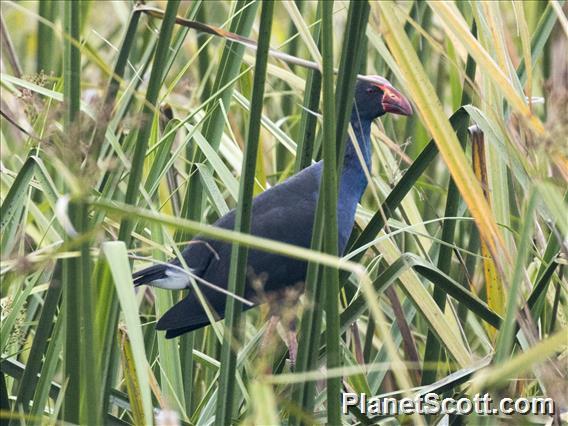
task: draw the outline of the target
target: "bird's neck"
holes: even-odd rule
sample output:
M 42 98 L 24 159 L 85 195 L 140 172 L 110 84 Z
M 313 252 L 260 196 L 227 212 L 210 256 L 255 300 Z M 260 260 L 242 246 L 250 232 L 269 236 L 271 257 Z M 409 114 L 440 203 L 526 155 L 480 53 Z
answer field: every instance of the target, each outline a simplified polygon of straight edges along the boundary
M 349 138 L 345 150 L 344 161 L 339 186 L 338 221 L 339 235 L 339 252 L 343 253 L 345 247 L 353 226 L 356 208 L 367 186 L 367 178 L 361 164 L 360 156 L 357 153 L 354 143 L 356 143 L 368 169 L 370 169 L 371 163 L 370 131 L 371 127 L 371 121 L 356 121 L 352 120 L 351 122 L 355 135 L 355 142 Z
M 361 162 L 360 156 L 361 154 L 368 171 L 371 167 L 371 144 L 370 140 L 371 124 L 371 120 L 352 119 L 351 122 L 355 137 L 354 141 L 350 138 L 348 138 L 345 150 L 342 175 L 340 185 L 340 189 L 344 189 L 350 191 L 354 191 L 357 196 L 357 201 L 360 199 L 367 185 L 367 180 Z M 358 155 L 357 151 L 361 152 Z M 357 150 L 355 144 L 358 148 Z

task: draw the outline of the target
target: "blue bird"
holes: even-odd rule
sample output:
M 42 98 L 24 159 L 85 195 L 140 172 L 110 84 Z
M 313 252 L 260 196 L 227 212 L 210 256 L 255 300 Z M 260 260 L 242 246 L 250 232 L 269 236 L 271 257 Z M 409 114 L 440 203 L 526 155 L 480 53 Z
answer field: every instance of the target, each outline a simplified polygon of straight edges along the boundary
M 308 248 L 310 243 L 323 166 L 321 160 L 254 198 L 252 210 L 252 235 L 258 236 Z M 273 327 L 282 307 L 288 305 L 287 300 L 291 294 L 292 305 L 301 291 L 308 264 L 301 260 L 257 250 L 250 250 L 248 257 L 248 276 L 244 297 L 256 305 L 268 301 L 273 315 L 268 328 Z M 412 108 L 408 100 L 385 79 L 378 76 L 360 78 L 356 84 L 354 104 L 350 120 L 360 150 L 369 171 L 371 166 L 371 147 L 370 136 L 372 120 L 388 112 L 403 115 L 412 115 Z M 354 224 L 356 208 L 367 186 L 367 179 L 353 143 L 349 138 L 347 143 L 339 185 L 338 210 L 339 253 L 343 253 Z M 231 254 L 231 244 L 197 235 L 183 250 L 182 255 L 193 276 L 223 289 L 227 289 Z M 166 338 L 172 338 L 210 324 L 209 320 L 195 291 L 174 306 L 161 317 L 156 326 L 157 330 L 166 330 Z M 172 290 L 191 288 L 190 275 L 181 268 L 180 260 L 176 259 L 167 264 L 158 264 L 133 273 L 135 286 L 144 284 Z M 209 286 L 200 289 L 218 319 L 223 319 L 227 295 Z M 235 210 L 215 221 L 214 226 L 234 230 Z M 295 334 L 293 329 L 290 343 L 290 359 L 295 361 Z M 247 309 L 253 306 L 242 305 Z

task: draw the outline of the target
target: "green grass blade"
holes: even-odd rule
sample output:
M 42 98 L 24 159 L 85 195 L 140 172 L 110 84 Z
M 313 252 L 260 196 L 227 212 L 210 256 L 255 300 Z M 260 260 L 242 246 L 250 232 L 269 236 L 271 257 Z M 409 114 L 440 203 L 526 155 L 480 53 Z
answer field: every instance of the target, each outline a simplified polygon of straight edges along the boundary
M 35 281 L 29 280 L 25 285 L 22 291 L 18 294 L 16 299 L 13 300 L 8 313 L 5 318 L 3 318 L 2 324 L 0 327 L 0 349 L 2 353 L 6 353 L 7 346 L 10 342 L 10 338 L 16 324 L 17 319 L 20 314 L 25 303 L 33 288 Z M 25 284 L 23 279 L 22 279 L 15 278 L 19 285 Z
M 34 399 L 34 407 L 42 407 L 43 409 L 44 404 L 40 404 L 33 394 L 38 392 L 38 373 L 42 371 L 41 377 L 49 377 L 50 381 L 52 376 L 46 372 L 48 364 L 46 352 L 49 344 L 49 339 L 55 341 L 55 331 L 54 320 L 59 303 L 62 290 L 60 286 L 53 277 L 48 289 L 41 312 L 29 356 L 24 373 L 19 386 L 16 402 L 16 406 L 28 407 L 31 400 Z M 59 276 L 59 271 L 53 274 Z M 46 355 L 46 362 L 42 359 Z M 57 322 L 61 323 L 60 318 Z
M 424 364 L 431 367 L 423 370 L 422 375 L 422 385 L 430 384 L 436 380 L 437 368 L 433 366 L 437 363 L 440 356 L 440 347 L 437 340 L 433 334 L 429 331 L 427 337 L 424 353 Z M 448 186 L 448 193 L 444 213 L 444 217 L 453 217 L 457 215 L 460 198 L 458 188 L 451 177 Z M 460 104 L 465 105 L 471 103 L 471 97 L 466 87 L 466 80 L 475 80 L 476 64 L 472 57 L 468 55 L 466 67 L 466 76 L 463 85 Z M 450 270 L 452 257 L 452 250 L 450 246 L 441 244 L 439 249 L 437 266 L 444 274 L 450 274 Z M 455 227 L 456 222 L 452 220 L 445 220 L 443 226 L 441 239 L 445 242 L 450 243 L 454 241 Z M 445 308 L 446 303 L 445 293 L 436 286 L 433 293 L 433 298 L 443 312 Z M 465 149 L 468 136 L 465 126 L 456 133 L 463 149 Z M 477 35 L 475 23 L 472 26 L 472 34 Z
M 122 41 L 111 78 L 108 84 L 104 100 L 100 109 L 95 129 L 91 143 L 93 151 L 92 156 L 97 159 L 102 148 L 103 142 L 108 126 L 120 85 L 120 82 L 124 75 L 129 55 L 134 45 L 136 32 L 139 22 L 141 14 L 138 12 L 133 12 L 130 17 L 127 28 Z
M 568 235 L 568 218 L 566 214 L 566 207 L 568 203 L 565 197 L 565 190 L 564 190 L 552 183 L 547 181 L 541 181 L 536 183 L 539 194 L 543 201 L 547 209 L 550 213 L 554 220 L 554 225 L 557 229 L 558 235 Z
M 0 210 L 0 232 L 4 236 L 8 226 L 12 220 L 18 219 L 16 213 L 21 211 L 24 203 L 28 196 L 30 183 L 34 175 L 35 169 L 35 162 L 32 158 L 28 158 L 24 163 L 19 171 L 3 201 Z M 2 247 L 2 252 L 6 254 L 5 247 Z
M 502 319 L 490 309 L 489 309 L 485 303 L 476 296 L 465 289 L 447 275 L 433 266 L 428 264 L 413 254 L 406 253 L 392 264 L 374 280 L 373 285 L 376 292 L 382 292 L 396 280 L 409 268 L 413 269 L 440 289 L 465 305 L 475 314 L 493 326 L 499 327 Z M 350 324 L 367 309 L 364 295 L 357 296 L 341 314 L 341 322 L 342 326 L 341 331 L 345 331 Z M 448 348 L 449 351 L 455 353 L 455 350 Z M 451 339 L 443 339 L 443 341 L 448 341 Z
M 244 46 L 231 42 L 226 42 L 220 61 L 218 70 L 212 91 L 214 93 L 221 91 L 218 96 L 220 102 L 227 111 L 229 108 L 235 81 L 240 72 L 241 65 L 244 52 Z M 219 108 L 217 102 L 209 102 L 206 108 L 206 120 L 203 125 L 202 132 L 205 139 L 215 152 L 219 147 L 224 127 L 224 119 L 223 110 Z M 201 207 L 203 203 L 203 191 L 199 177 L 195 175 L 195 169 L 191 168 L 189 172 L 190 178 L 187 183 L 185 196 L 183 202 L 182 217 L 196 220 L 201 213 Z M 240 0 L 234 3 L 235 10 L 238 14 L 232 19 L 229 31 L 247 36 L 251 30 L 258 5 L 258 2 L 253 2 L 249 0 Z M 193 161 L 199 163 L 203 161 L 203 155 L 197 155 Z M 181 234 L 178 238 L 184 238 Z
M 40 21 L 38 21 L 37 37 L 39 42 L 37 46 L 37 73 L 43 72 L 48 74 L 56 70 L 56 57 L 53 53 L 57 50 L 55 44 L 55 38 L 52 29 Z M 39 15 L 43 18 L 49 21 L 54 21 L 57 2 L 50 0 L 47 1 L 39 2 Z
M 317 117 L 314 113 L 318 111 L 320 99 L 321 83 L 321 73 L 313 70 L 309 70 L 304 93 L 303 106 L 298 131 L 299 139 L 297 145 L 297 149 L 294 170 L 297 172 L 311 165 L 313 153 L 317 121 Z M 313 38 L 316 40 L 320 39 L 320 25 L 314 27 L 313 32 Z M 321 3 L 318 1 L 318 8 L 316 14 L 317 19 L 321 14 Z
M 414 186 L 416 182 L 438 154 L 438 149 L 434 141 L 431 141 L 423 150 L 389 194 L 378 211 L 373 216 L 365 228 L 357 238 L 345 252 L 353 251 L 372 241 L 375 237 L 385 225 L 385 220 L 392 215 L 403 199 Z M 450 123 L 455 131 L 467 128 L 468 116 L 465 110 L 461 108 L 450 117 Z M 362 257 L 362 254 L 352 257 L 355 262 Z
M 64 320 L 63 316 L 58 316 L 55 322 L 43 363 L 40 375 L 38 379 L 37 383 L 33 389 L 33 406 L 30 414 L 37 416 L 43 415 L 48 397 L 56 400 L 56 395 L 52 395 L 53 391 L 52 381 L 55 376 L 60 363 L 59 361 L 60 355 L 63 349 L 64 339 Z
M 467 165 L 467 160 L 463 151 L 445 116 L 433 87 L 407 37 L 403 32 L 392 2 L 382 2 L 377 4 L 385 18 L 383 21 L 388 27 L 385 38 L 403 73 L 404 80 L 421 116 L 432 135 L 448 168 L 475 220 L 482 235 L 503 276 L 510 265 L 508 257 L 502 258 L 503 253 L 507 253 L 503 242 L 503 238 L 497 227 L 493 214 L 483 196 L 482 190 L 472 171 Z M 430 6 L 440 10 L 441 3 L 431 3 Z M 524 111 L 521 106 L 526 104 L 519 101 L 517 107 Z M 513 94 L 510 100 L 516 100 L 519 95 Z M 465 31 L 470 36 L 469 29 Z M 475 53 L 471 52 L 476 59 Z
M 142 125 L 138 132 L 134 151 L 132 161 L 133 166 L 131 170 L 126 193 L 125 201 L 130 204 L 134 204 L 138 198 L 139 190 L 138 188 L 141 181 L 144 159 L 153 122 L 152 118 L 156 112 L 155 108 L 157 103 L 158 98 L 164 72 L 164 68 L 172 33 L 179 1 L 174 1 L 169 2 L 162 25 L 152 69 L 150 76 L 150 80 L 142 113 Z M 119 239 L 129 244 L 131 238 L 132 222 L 128 220 L 123 220 L 120 230 Z
M 351 3 L 348 13 L 346 26 L 348 30 L 345 35 L 342 46 L 342 54 L 337 78 L 336 101 L 336 112 L 337 116 L 336 125 L 336 149 L 338 162 L 338 170 L 341 170 L 342 166 L 341 160 L 343 156 L 347 142 L 347 134 L 353 106 L 356 77 L 361 67 L 364 55 L 364 40 L 366 36 L 366 30 L 370 9 L 368 1 L 360 1 Z
M 533 221 L 526 219 L 519 235 L 517 255 L 510 288 L 509 289 L 507 306 L 505 312 L 505 317 L 497 338 L 494 361 L 495 364 L 501 364 L 511 355 L 511 351 L 514 339 L 515 323 L 515 319 L 518 313 L 521 283 L 524 278 L 524 264 L 530 247 Z M 536 195 L 534 189 L 529 195 L 526 209 L 523 216 L 527 218 L 532 218 L 536 205 Z
M 320 212 L 323 216 L 322 223 L 325 230 L 322 249 L 328 253 L 337 255 L 338 246 L 337 199 L 338 177 L 336 136 L 335 131 L 336 126 L 333 63 L 333 2 L 322 2 L 322 91 L 323 113 L 323 166 L 321 186 L 319 197 L 323 202 L 324 208 Z M 339 294 L 339 277 L 336 269 L 324 268 L 318 285 L 324 287 L 327 331 L 326 333 L 327 363 L 328 370 L 341 365 L 341 357 L 339 341 L 340 336 L 338 332 L 339 326 L 338 298 Z M 338 397 L 341 391 L 341 381 L 339 377 L 328 377 L 327 382 L 327 397 L 329 402 Z M 341 413 L 339 404 L 327 404 L 327 424 L 341 424 Z M 320 345 L 316 338 L 311 344 Z
M 534 64 L 542 54 L 546 43 L 548 40 L 557 20 L 557 16 L 553 9 L 552 5 L 548 3 L 540 18 L 536 28 L 533 32 L 533 35 L 531 39 L 531 60 Z M 524 57 L 523 57 L 517 69 L 517 74 L 521 83 L 523 84 L 527 81 L 528 75 Z M 566 1 L 562 0 L 558 3 L 563 4 Z
M 534 130 L 541 135 L 545 131 L 538 117 L 532 114 L 526 103 L 525 99 L 517 90 L 507 76 L 506 72 L 500 68 L 498 64 L 493 60 L 489 54 L 473 36 L 469 31 L 466 24 L 458 10 L 453 4 L 436 2 L 429 2 L 429 5 L 453 33 L 461 43 L 475 59 L 479 66 L 483 66 L 488 71 L 487 75 L 493 82 L 510 104 L 512 108 L 525 117 L 529 125 Z
M 179 2 L 175 25 L 171 2 L 163 2 L 164 12 L 122 1 L 79 4 L 79 31 L 72 35 L 64 13 L 73 3 L 48 0 L 31 5 L 13 1 L 2 2 L 2 49 L 7 64 L 0 74 L 2 97 L 0 124 L 0 211 L 2 322 L 1 399 L 9 425 L 64 422 L 119 425 L 156 422 L 148 410 L 174 410 L 183 424 L 214 424 L 218 401 L 229 398 L 233 406 L 229 421 L 237 424 L 436 423 L 447 418 L 394 416 L 373 418 L 353 409 L 338 417 L 335 405 L 344 389 L 380 396 L 413 397 L 422 372 L 426 386 L 417 391 L 472 397 L 472 386 L 519 397 L 546 396 L 565 406 L 561 372 L 565 340 L 551 346 L 546 336 L 566 334 L 566 277 L 562 249 L 567 230 L 565 181 L 568 175 L 562 142 L 562 61 L 565 45 L 563 1 L 515 3 L 452 2 L 274 2 L 273 47 L 266 69 L 265 95 L 259 106 L 251 102 L 260 1 Z M 367 190 L 356 209 L 356 225 L 343 258 L 330 254 L 326 244 L 333 239 L 322 212 L 336 193 L 318 203 L 311 250 L 208 225 L 237 206 L 252 107 L 263 109 L 256 123 L 262 138 L 256 155 L 255 196 L 330 153 L 331 139 L 323 137 L 322 122 L 330 135 L 329 114 L 321 115 L 322 40 L 335 59 L 335 161 L 341 165 L 354 73 L 384 75 L 415 104 L 417 113 L 404 119 L 387 113 L 372 128 L 372 161 Z M 287 337 L 280 326 L 270 354 L 260 348 L 266 325 L 266 305 L 246 311 L 229 394 L 219 389 L 223 327 L 221 321 L 169 341 L 154 326 L 161 314 L 187 294 L 151 288 L 133 292 L 129 272 L 177 256 L 191 237 L 197 235 L 308 262 L 305 294 L 298 305 L 299 352 L 294 372 L 288 360 Z M 457 177 L 471 167 L 470 146 L 460 146 L 469 123 L 484 134 L 489 214 L 503 238 L 501 281 L 506 291 L 502 303 L 488 306 L 483 262 L 494 257 L 480 244 L 488 239 L 470 205 L 479 201 Z M 100 243 L 117 240 L 119 235 L 129 240 L 119 259 L 125 280 L 116 283 Z M 225 30 L 247 37 L 247 47 L 228 40 Z M 128 310 L 119 301 L 116 285 L 131 298 Z M 326 112 L 333 94 L 327 76 L 324 98 Z M 127 314 L 140 319 L 133 330 L 125 321 Z M 536 193 L 532 214 L 526 209 L 530 193 Z M 338 269 L 341 288 L 338 301 L 334 280 Z M 146 145 L 137 143 L 149 127 Z M 327 25 L 321 26 L 324 3 Z M 496 328 L 498 345 L 489 333 Z M 155 103 L 146 102 L 153 90 Z M 70 411 L 67 400 L 78 402 Z M 199 283 L 191 291 L 202 294 Z
M 81 397 L 81 381 L 83 371 L 81 369 L 81 327 L 82 323 L 81 306 L 81 287 L 87 287 L 89 283 L 83 281 L 81 260 L 76 258 L 63 260 L 62 270 L 63 304 L 66 319 L 65 328 L 65 343 L 64 360 L 65 376 L 67 383 L 63 409 L 63 418 L 69 422 L 79 423 L 80 419 Z M 65 112 L 64 121 L 67 135 L 78 135 L 80 126 L 79 118 L 81 93 L 80 82 L 80 69 L 81 54 L 76 45 L 66 38 L 65 42 L 63 75 Z M 80 4 L 73 2 L 64 4 L 65 18 L 64 23 L 65 31 L 72 40 L 80 40 Z M 72 223 L 81 214 L 86 212 L 74 205 L 68 213 Z M 73 237 L 67 236 L 66 241 L 73 242 Z
M 145 424 L 152 424 L 153 415 L 152 412 L 152 404 L 148 374 L 148 364 L 145 353 L 140 321 L 138 314 L 138 306 L 136 300 L 126 248 L 124 242 L 107 242 L 102 245 L 102 251 L 108 264 L 114 283 L 126 326 L 127 340 L 131 346 L 132 366 L 135 370 L 136 383 L 137 385 L 133 390 L 135 394 L 130 394 L 131 399 L 134 395 L 139 395 L 140 400 L 142 407 L 142 419 Z
M 259 42 L 255 67 L 250 117 L 239 190 L 239 199 L 235 221 L 235 231 L 249 233 L 251 228 L 252 200 L 260 133 L 260 121 L 262 113 L 268 54 L 272 24 L 274 2 L 269 1 L 262 3 L 259 34 Z M 227 302 L 225 319 L 226 329 L 221 354 L 221 369 L 219 375 L 219 386 L 215 420 L 219 424 L 229 424 L 233 415 L 235 382 L 236 358 L 234 351 L 234 343 L 239 344 L 242 340 L 242 324 L 240 324 L 242 305 L 233 298 L 228 298 Z M 233 245 L 231 253 L 231 263 L 229 274 L 228 290 L 232 293 L 239 295 L 244 295 L 248 250 L 240 245 Z
M 136 204 L 139 194 L 139 186 L 141 182 L 145 156 L 156 106 L 161 86 L 163 75 L 163 69 L 167 56 L 179 1 L 174 0 L 168 3 L 165 16 L 163 21 L 150 76 L 150 81 L 142 111 L 142 124 L 137 133 L 135 147 L 132 160 L 132 167 L 128 181 L 125 198 L 126 203 Z M 102 343 L 103 347 L 114 348 L 113 344 L 116 333 L 116 326 L 118 319 L 118 304 L 115 298 L 111 296 L 105 328 L 104 339 Z M 106 389 L 103 400 L 106 405 L 109 386 L 110 386 L 113 362 L 117 362 L 116 350 L 109 350 L 103 354 L 102 365 L 104 369 L 103 389 Z M 134 224 L 131 218 L 124 218 L 121 223 L 118 236 L 119 239 L 130 245 Z
M 164 68 L 164 74 L 162 78 L 164 79 L 169 72 L 174 62 L 180 51 L 183 47 L 184 42 L 186 38 L 189 28 L 183 27 L 179 27 L 177 32 L 173 38 L 170 49 L 168 58 L 166 64 Z M 202 0 L 192 2 L 191 7 L 188 7 L 184 18 L 192 20 L 198 12 L 198 10 L 203 9 L 203 4 Z
M 135 424 L 150 424 L 146 415 L 144 407 L 143 395 L 140 391 L 141 387 L 137 373 L 137 366 L 134 357 L 132 345 L 128 338 L 127 334 L 120 330 L 119 338 L 121 349 L 121 361 L 122 367 L 125 372 L 125 379 L 127 392 L 129 396 L 130 407 L 132 412 L 132 417 Z
M 546 291 L 554 273 L 558 265 L 557 261 L 551 261 L 544 271 L 535 284 L 529 297 L 527 300 L 527 307 L 531 310 L 533 317 L 535 321 L 540 317 L 545 302 L 543 295 L 546 294 Z
M 157 338 L 159 357 L 160 386 L 167 403 L 169 407 L 176 407 L 176 411 L 180 413 L 184 413 L 185 392 L 183 382 L 186 377 L 182 372 L 180 356 L 180 352 L 176 341 L 171 339 L 166 339 L 162 333 L 157 333 Z M 174 294 L 169 291 L 161 289 L 155 289 L 155 305 L 156 317 L 161 317 L 174 303 Z M 164 240 L 162 227 L 157 224 L 152 224 L 152 235 L 155 236 L 155 242 L 161 245 L 164 245 Z M 160 250 L 154 250 L 153 258 L 161 261 L 165 261 L 165 256 Z
M 4 19 L 4 12 L 0 16 L 0 33 L 2 38 L 1 43 L 1 47 L 7 56 L 7 60 L 11 67 L 13 72 L 16 76 L 21 77 L 23 73 L 22 69 L 14 48 L 9 32 L 8 32 L 6 23 Z
M 214 178 L 210 171 L 210 169 L 202 164 L 198 164 L 197 166 L 199 170 L 202 181 L 203 186 L 212 202 L 216 210 L 219 217 L 223 216 L 228 213 L 230 210 L 222 195 L 220 190 L 216 183 L 215 184 Z
M 193 139 L 203 154 L 205 159 L 207 159 L 210 167 L 218 174 L 224 183 L 233 199 L 235 202 L 238 198 L 238 182 L 226 165 L 212 146 L 208 143 L 203 134 L 190 125 L 186 125 L 186 127 L 193 135 Z M 197 203 L 197 200 L 192 201 Z
M 253 400 L 254 423 L 260 425 L 279 425 L 281 422 L 278 412 L 275 395 L 270 385 L 260 382 L 252 382 L 250 385 L 252 394 L 256 396 Z
M 473 377 L 471 393 L 475 393 L 481 389 L 489 389 L 501 385 L 512 377 L 516 377 L 533 368 L 535 364 L 538 364 L 546 360 L 566 347 L 567 342 L 566 337 L 566 330 L 561 330 L 555 334 L 541 341 L 536 345 L 512 358 L 509 362 L 491 367 L 483 370 Z

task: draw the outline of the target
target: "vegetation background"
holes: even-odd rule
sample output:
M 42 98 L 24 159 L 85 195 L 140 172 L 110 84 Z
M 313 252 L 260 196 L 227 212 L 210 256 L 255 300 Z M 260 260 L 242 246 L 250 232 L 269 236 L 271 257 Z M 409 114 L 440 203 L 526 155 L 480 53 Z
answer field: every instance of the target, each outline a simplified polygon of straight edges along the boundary
M 347 416 L 338 411 L 341 389 L 381 396 L 413 396 L 433 390 L 449 397 L 489 391 L 494 396 L 554 397 L 559 412 L 567 407 L 566 298 L 568 134 L 568 23 L 564 1 L 490 2 L 350 2 L 158 1 L 146 3 L 166 11 L 162 19 L 142 12 L 133 1 L 45 1 L 2 1 L 1 124 L 1 417 L 12 424 L 213 424 L 275 424 L 324 423 L 447 424 L 447 416 L 384 416 L 373 419 L 354 408 Z M 168 342 L 153 326 L 158 316 L 183 295 L 155 289 L 132 290 L 131 270 L 173 256 L 195 232 L 306 258 L 312 262 L 302 305 L 298 364 L 292 372 L 282 339 L 275 339 L 269 352 L 258 350 L 267 319 L 265 309 L 255 309 L 224 327 L 223 322 Z M 356 73 L 383 75 L 410 98 L 416 109 L 413 118 L 383 117 L 373 128 L 373 165 L 348 252 L 341 261 L 325 244 L 307 252 L 206 226 L 231 208 L 247 209 L 243 194 L 257 194 L 323 156 L 333 165 L 335 145 L 345 137 Z M 176 24 L 175 15 L 215 25 L 260 41 L 259 52 Z M 268 56 L 267 45 L 323 66 L 323 74 Z M 470 416 L 462 422 L 541 424 L 551 419 L 540 416 L 485 418 Z M 317 218 L 325 230 L 334 229 L 325 214 L 334 203 L 331 195 Z M 232 346 L 225 337 L 240 329 Z M 332 179 L 323 185 L 333 195 Z

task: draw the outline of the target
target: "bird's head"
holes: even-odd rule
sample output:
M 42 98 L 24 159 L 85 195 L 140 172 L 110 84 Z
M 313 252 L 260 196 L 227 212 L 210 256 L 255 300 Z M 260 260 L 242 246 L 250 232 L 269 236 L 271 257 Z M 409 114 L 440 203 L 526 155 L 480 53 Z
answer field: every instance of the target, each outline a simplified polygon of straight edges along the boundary
M 379 76 L 366 76 L 358 79 L 355 91 L 355 102 L 353 108 L 352 117 L 358 117 L 362 119 L 372 120 L 383 115 L 388 112 L 390 113 L 408 116 L 412 114 L 413 110 L 409 101 L 384 78 Z

